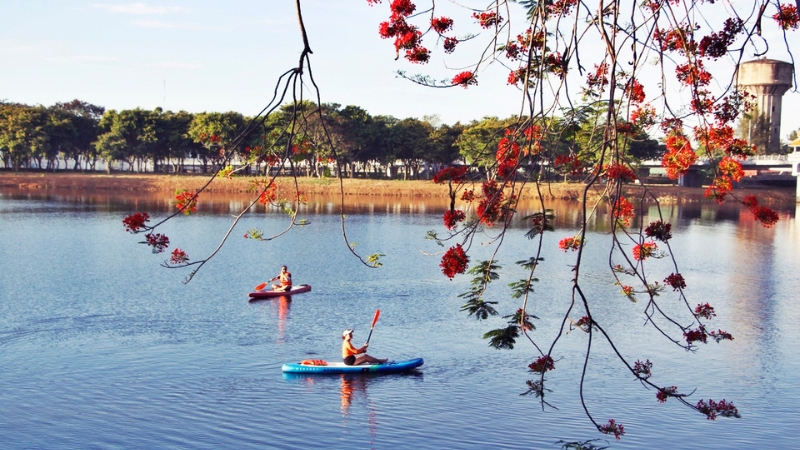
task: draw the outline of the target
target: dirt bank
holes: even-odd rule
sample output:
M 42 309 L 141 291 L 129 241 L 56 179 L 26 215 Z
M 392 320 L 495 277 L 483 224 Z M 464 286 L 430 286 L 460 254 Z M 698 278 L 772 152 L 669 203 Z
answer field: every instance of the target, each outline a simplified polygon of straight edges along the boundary
M 121 191 L 128 193 L 143 192 L 173 192 L 178 189 L 196 190 L 208 183 L 210 177 L 195 175 L 126 174 L 95 174 L 62 172 L 54 173 L 30 172 L 0 172 L 0 187 L 18 190 L 55 190 L 102 191 L 108 192 Z M 298 178 L 298 189 L 306 195 L 339 195 L 341 186 L 346 196 L 389 196 L 447 198 L 447 185 L 438 185 L 426 180 L 381 180 L 345 179 L 340 183 L 338 179 Z M 653 197 L 665 202 L 706 201 L 703 188 L 683 188 L 675 186 L 649 185 L 648 188 Z M 747 188 L 734 191 L 739 198 L 754 193 L 763 203 L 776 204 L 795 204 L 795 189 L 781 189 Z M 584 186 L 576 183 L 553 183 L 541 185 L 541 193 L 544 198 L 578 200 L 584 196 Z M 253 177 L 235 177 L 231 179 L 214 179 L 208 188 L 211 192 L 230 193 L 247 193 L 252 183 Z M 522 198 L 530 201 L 540 198 L 539 192 L 530 184 L 522 191 Z M 294 180 L 290 178 L 277 178 L 277 184 L 287 192 L 294 192 Z M 642 185 L 628 185 L 625 192 L 637 198 L 642 196 Z M 599 189 L 591 189 L 589 197 L 600 194 Z

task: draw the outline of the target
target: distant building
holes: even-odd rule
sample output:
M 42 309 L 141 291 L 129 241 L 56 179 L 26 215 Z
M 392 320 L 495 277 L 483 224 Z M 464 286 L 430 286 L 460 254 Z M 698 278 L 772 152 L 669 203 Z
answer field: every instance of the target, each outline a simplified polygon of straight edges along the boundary
M 755 132 L 754 127 L 762 117 L 769 126 L 768 135 L 766 140 L 767 144 L 764 153 L 776 154 L 780 152 L 780 136 L 782 97 L 792 86 L 793 80 L 794 67 L 791 63 L 769 59 L 760 59 L 740 64 L 737 73 L 737 85 L 749 93 L 756 96 L 756 107 L 760 117 L 755 117 L 750 122 L 749 133 Z M 749 134 L 748 139 L 752 139 Z

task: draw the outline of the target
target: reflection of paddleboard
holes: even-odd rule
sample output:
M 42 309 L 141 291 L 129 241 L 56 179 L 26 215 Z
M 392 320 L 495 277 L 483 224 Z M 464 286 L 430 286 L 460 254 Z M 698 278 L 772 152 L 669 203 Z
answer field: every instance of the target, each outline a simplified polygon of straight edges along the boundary
M 394 361 L 383 364 L 367 365 L 346 365 L 342 362 L 329 362 L 324 365 L 293 363 L 287 363 L 282 366 L 282 371 L 286 373 L 321 374 L 348 374 L 359 373 L 368 374 L 395 373 L 407 371 L 422 366 L 424 361 L 421 357 L 415 359 L 400 361 Z
M 270 289 L 265 289 L 254 291 L 249 294 L 250 298 L 254 299 L 265 298 L 288 296 L 295 294 L 303 293 L 307 292 L 311 290 L 311 285 L 308 284 L 294 285 L 289 291 L 274 291 Z

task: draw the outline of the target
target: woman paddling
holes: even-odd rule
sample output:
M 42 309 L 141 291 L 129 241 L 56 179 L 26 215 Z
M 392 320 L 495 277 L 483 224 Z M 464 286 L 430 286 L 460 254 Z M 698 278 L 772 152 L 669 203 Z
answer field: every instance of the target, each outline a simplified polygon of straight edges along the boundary
M 343 343 L 342 348 L 342 354 L 343 360 L 346 365 L 359 365 L 367 363 L 372 364 L 384 364 L 388 359 L 377 359 L 365 353 L 369 343 L 366 343 L 362 348 L 355 348 L 351 341 L 353 336 L 354 330 L 350 329 L 345 329 L 342 334 Z
M 291 290 L 292 286 L 292 282 L 291 273 L 287 271 L 287 266 L 282 266 L 281 271 L 278 275 L 269 281 L 274 281 L 279 280 L 281 284 L 272 284 L 272 291 L 278 291 L 285 292 Z

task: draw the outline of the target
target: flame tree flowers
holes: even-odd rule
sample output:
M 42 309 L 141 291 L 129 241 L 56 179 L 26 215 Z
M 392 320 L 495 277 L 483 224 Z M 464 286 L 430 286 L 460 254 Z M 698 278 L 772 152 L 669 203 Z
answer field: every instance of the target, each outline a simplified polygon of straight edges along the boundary
M 688 402 L 689 395 L 665 380 L 669 374 L 652 355 L 646 368 L 630 362 L 629 349 L 619 349 L 612 323 L 594 311 L 611 307 L 638 308 L 650 333 L 686 350 L 697 350 L 700 343 L 729 341 L 734 336 L 707 324 L 719 313 L 711 304 L 690 302 L 686 295 L 702 295 L 701 286 L 687 286 L 670 245 L 672 234 L 680 231 L 664 220 L 657 197 L 641 183 L 631 195 L 625 185 L 638 182 L 635 169 L 642 156 L 638 149 L 649 130 L 658 134 L 665 147 L 658 155 L 669 178 L 683 177 L 702 156 L 714 170 L 714 178 L 706 195 L 715 201 L 741 201 L 764 227 L 773 226 L 780 217 L 756 198 L 736 199 L 734 185 L 741 176 L 741 159 L 760 150 L 733 134 L 734 124 L 749 107 L 753 96 L 731 84 L 740 62 L 786 45 L 780 35 L 797 29 L 797 10 L 789 4 L 767 3 L 755 9 L 729 3 L 682 0 L 618 0 L 579 7 L 578 1 L 518 2 L 490 1 L 473 10 L 459 4 L 421 0 L 366 0 L 371 7 L 387 7 L 383 22 L 376 24 L 377 39 L 388 39 L 387 64 L 407 64 L 447 74 L 399 75 L 420 85 L 451 89 L 462 94 L 492 84 L 490 64 L 502 65 L 502 74 L 494 82 L 520 95 L 508 108 L 516 114 L 483 140 L 484 145 L 458 162 L 468 168 L 451 169 L 433 180 L 448 183 L 451 205 L 442 218 L 443 234 L 428 233 L 445 251 L 439 265 L 444 275 L 458 284 L 460 274 L 472 275 L 461 310 L 480 320 L 494 318 L 507 303 L 494 300 L 496 282 L 512 271 L 498 264 L 499 246 L 517 236 L 507 235 L 524 185 L 531 185 L 540 203 L 524 220 L 529 253 L 512 266 L 526 275 L 509 283 L 512 315 L 484 335 L 494 348 L 526 350 L 527 392 L 547 407 L 548 377 L 561 376 L 555 362 L 573 356 L 572 350 L 561 356 L 563 339 L 584 339 L 582 372 L 592 371 L 596 348 L 603 343 L 638 383 L 655 391 L 658 403 L 673 398 L 711 419 L 720 416 L 737 417 L 738 411 L 727 400 Z M 341 174 L 342 147 L 350 146 L 331 137 L 332 120 L 323 113 L 323 104 L 304 102 L 303 86 L 312 86 L 317 99 L 321 97 L 310 66 L 311 46 L 298 0 L 297 12 L 301 41 L 299 64 L 288 69 L 277 81 L 274 100 L 234 138 L 208 129 L 205 145 L 217 151 L 214 170 L 230 176 L 231 156 L 253 136 L 263 136 L 246 154 L 285 175 L 297 176 L 296 164 L 318 161 L 310 150 L 323 149 Z M 545 252 L 567 259 L 570 295 L 563 299 L 562 327 L 542 332 L 530 323 L 544 302 L 553 302 L 550 288 L 535 288 Z M 545 183 L 555 165 L 578 181 L 581 216 L 579 230 L 557 230 Z M 247 209 L 259 203 L 286 211 L 292 228 L 302 195 L 295 191 L 293 208 L 267 180 L 254 188 L 252 203 L 243 209 L 222 239 L 221 246 Z M 126 230 L 146 233 L 154 251 L 165 251 L 170 240 L 155 231 L 163 222 L 192 209 L 192 197 L 185 197 L 173 215 L 152 225 L 142 216 L 125 218 Z M 581 408 L 597 431 L 620 438 L 628 431 L 615 419 L 597 418 L 582 394 L 589 389 L 580 382 Z M 596 248 L 608 255 L 607 282 L 585 275 L 584 250 Z M 348 250 L 369 267 L 377 267 L 379 254 L 361 257 L 347 238 L 342 194 L 342 236 Z M 280 127 L 265 133 L 266 118 L 288 102 Z M 586 240 L 587 228 L 595 222 L 608 228 L 607 238 Z M 491 250 L 485 260 L 470 259 L 470 250 L 480 234 L 480 245 Z M 246 235 L 264 244 L 273 239 L 252 228 Z M 189 279 L 216 251 L 208 257 L 178 264 L 195 267 Z M 631 302 L 607 296 L 619 286 Z M 583 332 L 566 336 L 567 322 Z M 676 300 L 681 308 L 661 306 Z M 644 228 L 645 217 L 655 218 Z
M 515 121 L 496 134 L 503 135 L 471 161 L 482 161 L 456 180 L 450 178 L 451 206 L 443 218 L 445 234 L 428 233 L 440 244 L 455 238 L 460 246 L 449 248 L 441 265 L 449 279 L 462 272 L 453 257 L 456 247 L 460 261 L 464 261 L 475 235 L 493 226 L 496 247 L 502 244 L 507 226 L 515 215 L 520 183 L 534 183 L 542 205 L 525 236 L 536 241 L 529 258 L 516 263 L 530 272 L 526 279 L 513 283 L 513 298 L 522 300 L 520 318 L 536 308 L 538 297 L 532 287 L 537 267 L 543 264 L 546 231 L 553 231 L 541 182 L 548 166 L 584 182 L 582 227 L 576 234 L 559 239 L 557 249 L 575 257 L 572 300 L 564 318 L 590 337 L 605 339 L 638 381 L 656 390 L 659 403 L 673 398 L 713 419 L 717 411 L 732 411 L 728 416 L 739 416 L 728 401 L 689 403 L 676 386 L 654 384 L 659 372 L 655 362 L 631 364 L 617 351 L 607 330 L 592 314 L 597 295 L 581 274 L 582 254 L 587 245 L 586 228 L 589 221 L 596 221 L 600 202 L 610 207 L 609 274 L 624 296 L 635 302 L 634 294 L 647 296 L 643 311 L 648 325 L 675 344 L 691 350 L 699 343 L 733 339 L 725 330 L 709 331 L 705 323 L 717 315 L 708 302 L 693 308 L 686 297 L 687 285 L 670 246 L 674 226 L 661 219 L 657 198 L 642 184 L 640 194 L 622 195 L 622 185 L 638 182 L 634 147 L 644 132 L 652 128 L 663 135 L 664 150 L 659 156 L 669 179 L 681 178 L 702 158 L 710 162 L 715 175 L 704 195 L 715 202 L 740 201 L 764 227 L 771 227 L 780 217 L 754 198 L 737 199 L 733 187 L 743 178 L 742 159 L 759 151 L 745 140 L 735 136 L 733 125 L 743 112 L 751 111 L 752 94 L 725 83 L 737 69 L 734 63 L 727 72 L 708 68 L 724 60 L 740 61 L 749 56 L 744 48 L 759 48 L 763 27 L 771 26 L 784 32 L 798 28 L 797 7 L 778 3 L 744 12 L 727 3 L 724 10 L 714 3 L 679 0 L 617 1 L 580 9 L 577 1 L 521 2 L 527 15 L 523 29 L 512 29 L 511 11 L 503 1 L 491 2 L 482 9 L 457 17 L 436 2 L 388 0 L 391 22 L 417 33 L 407 40 L 417 47 L 426 35 L 469 37 L 473 44 L 485 36 L 486 45 L 472 66 L 461 65 L 452 79 L 435 82 L 429 75 L 402 76 L 425 86 L 475 88 L 478 72 L 486 80 L 484 68 L 496 60 L 511 70 L 504 82 L 521 91 L 522 110 Z M 546 373 L 555 373 L 551 355 L 562 333 L 548 346 L 539 345 L 531 330 L 519 324 L 489 331 L 492 347 L 511 349 L 522 333 L 533 343 L 530 370 L 539 378 L 527 381 L 528 394 L 535 394 L 545 406 Z M 471 289 L 460 296 L 467 300 L 462 310 L 482 320 L 499 313 L 483 297 L 492 281 L 501 278 L 495 250 L 490 259 L 473 263 Z M 598 431 L 620 438 L 626 430 L 614 420 L 597 421 L 584 403 L 585 412 Z M 660 305 L 668 287 L 684 308 L 681 316 L 674 316 Z M 575 129 L 573 118 L 596 112 L 596 105 L 603 105 L 592 129 Z M 650 280 L 655 261 L 671 255 L 671 269 L 657 275 L 665 285 Z M 582 105 L 566 88 L 567 80 L 582 81 L 580 95 L 591 103 Z M 424 56 L 411 61 L 425 64 L 440 56 L 425 48 Z M 457 48 L 444 46 L 444 55 L 465 50 L 463 44 Z M 597 203 L 586 199 L 590 189 L 600 193 Z M 640 225 L 645 212 L 660 219 Z M 642 205 L 646 199 L 657 204 L 655 213 Z M 467 205 L 465 210 L 456 208 L 457 197 Z M 574 103 L 564 109 L 561 96 Z M 597 42 L 595 55 L 585 52 Z M 568 315 L 582 314 L 578 323 Z M 646 61 L 657 61 L 656 72 Z M 543 98 L 559 99 L 549 105 Z M 559 111 L 564 119 L 552 118 Z M 371 6 L 382 1 L 367 0 Z

